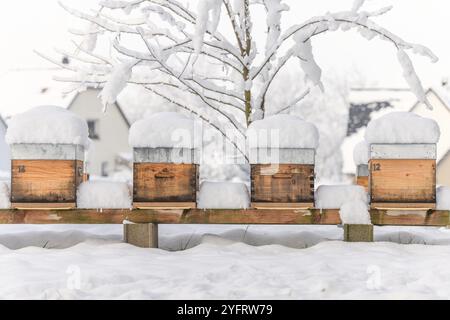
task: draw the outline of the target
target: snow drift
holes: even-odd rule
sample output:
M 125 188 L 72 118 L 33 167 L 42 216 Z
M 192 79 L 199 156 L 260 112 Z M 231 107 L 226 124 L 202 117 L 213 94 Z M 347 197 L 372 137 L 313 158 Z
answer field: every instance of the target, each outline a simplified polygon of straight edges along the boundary
M 308 122 L 297 116 L 282 114 L 269 116 L 261 120 L 258 120 L 251 123 L 247 131 L 247 136 L 250 148 L 263 148 L 267 147 L 280 148 L 300 148 L 317 149 L 319 142 L 319 133 L 314 124 Z
M 365 135 L 365 139 L 370 143 L 436 143 L 439 141 L 440 133 L 439 126 L 434 120 L 422 117 L 416 114 L 408 112 L 392 112 L 370 122 L 367 127 Z
M 354 185 L 323 185 L 318 187 L 315 193 L 315 204 L 317 208 L 322 209 L 338 209 L 342 207 L 345 203 L 355 201 L 360 201 L 368 204 L 368 198 L 367 194 L 365 190 L 362 186 Z
M 10 208 L 10 192 L 8 184 L 4 181 L 0 181 L 0 209 L 6 209 Z
M 368 164 L 370 156 L 370 148 L 369 144 L 365 141 L 360 141 L 355 147 L 353 153 L 353 158 L 355 165 Z
M 101 209 L 105 208 L 118 209 L 122 208 L 129 209 L 132 205 L 132 201 L 129 188 L 127 184 L 122 182 L 98 181 L 86 181 L 79 185 L 77 192 L 77 207 L 82 208 Z
M 53 106 L 39 106 L 17 115 L 10 120 L 6 135 L 6 141 L 8 144 L 29 143 L 71 144 L 82 145 L 87 148 L 89 142 L 88 135 L 88 128 L 85 120 L 73 113 L 61 107 Z
M 214 182 L 206 181 L 201 184 L 198 199 L 198 208 L 211 209 L 244 209 L 249 207 L 250 199 L 248 190 L 245 184 L 233 182 Z
M 151 148 L 164 147 L 193 148 L 197 148 L 201 139 L 201 127 L 200 122 L 180 113 L 172 112 L 161 112 L 145 117 L 144 119 L 137 121 L 131 126 L 129 134 L 129 144 L 133 147 L 147 147 Z
M 371 220 L 370 215 L 368 208 L 367 202 L 357 199 L 357 200 L 345 202 L 341 207 L 339 212 L 342 224 L 371 224 Z
M 437 188 L 436 193 L 436 209 L 439 210 L 450 210 L 450 187 L 446 186 L 442 186 Z

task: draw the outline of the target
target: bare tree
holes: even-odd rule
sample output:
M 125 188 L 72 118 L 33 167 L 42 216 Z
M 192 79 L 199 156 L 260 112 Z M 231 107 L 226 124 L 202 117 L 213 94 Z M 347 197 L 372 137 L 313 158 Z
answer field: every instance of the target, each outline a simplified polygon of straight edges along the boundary
M 313 37 L 329 31 L 356 29 L 366 39 L 378 38 L 390 42 L 398 50 L 398 58 L 407 81 L 419 100 L 427 103 L 424 91 L 411 63 L 408 52 L 426 55 L 435 63 L 438 58 L 426 47 L 406 41 L 374 22 L 374 18 L 388 12 L 392 7 L 386 7 L 376 11 L 363 11 L 364 0 L 356 0 L 350 10 L 313 17 L 302 23 L 291 26 L 283 31 L 280 23 L 282 14 L 290 8 L 281 0 L 197 0 L 197 10 L 191 10 L 186 2 L 178 0 L 103 0 L 98 2 L 94 12 L 87 13 L 60 4 L 69 13 L 89 23 L 89 27 L 84 30 L 70 30 L 73 34 L 84 37 L 81 42 L 74 42 L 75 52 L 59 52 L 77 62 L 63 65 L 58 59 L 42 55 L 47 59 L 70 71 L 71 75 L 56 79 L 77 84 L 102 87 L 101 97 L 104 105 L 112 104 L 125 86 L 130 83 L 138 85 L 171 103 L 196 115 L 216 129 L 227 139 L 225 127 L 231 127 L 245 138 L 245 130 L 252 121 L 264 118 L 267 114 L 266 101 L 275 78 L 291 59 L 298 59 L 308 81 L 308 87 L 294 95 L 285 106 L 279 106 L 277 113 L 288 111 L 307 95 L 313 86 L 322 87 L 320 68 L 314 59 L 311 42 Z M 266 27 L 257 29 L 252 26 L 256 13 L 265 12 Z M 110 45 L 108 54 L 101 54 L 97 44 L 101 39 L 106 39 Z M 264 50 L 257 51 L 256 33 L 264 34 L 265 40 Z M 232 139 L 228 139 L 237 149 L 242 150 Z

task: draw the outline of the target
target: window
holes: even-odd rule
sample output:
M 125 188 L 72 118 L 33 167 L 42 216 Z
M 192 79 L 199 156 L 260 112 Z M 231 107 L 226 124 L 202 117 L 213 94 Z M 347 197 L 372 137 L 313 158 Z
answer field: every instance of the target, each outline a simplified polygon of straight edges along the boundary
M 108 172 L 107 168 L 108 166 L 108 162 L 102 162 L 101 165 L 101 176 L 105 177 L 108 176 Z
M 97 133 L 98 125 L 97 127 L 98 121 L 99 120 L 87 120 L 88 130 L 89 134 L 89 138 L 94 140 L 98 140 L 99 138 L 98 131 Z

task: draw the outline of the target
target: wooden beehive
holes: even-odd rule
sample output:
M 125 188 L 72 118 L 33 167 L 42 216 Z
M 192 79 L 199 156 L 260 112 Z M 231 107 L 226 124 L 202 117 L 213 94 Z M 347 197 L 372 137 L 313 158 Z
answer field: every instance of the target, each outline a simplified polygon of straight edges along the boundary
M 134 148 L 133 179 L 133 206 L 136 208 L 196 208 L 196 195 L 199 185 L 198 180 L 199 170 L 197 162 L 197 153 L 195 149 L 181 148 L 159 148 Z
M 436 144 L 372 144 L 370 152 L 371 156 L 369 163 L 369 169 L 370 173 L 369 184 L 371 203 L 371 208 L 414 209 L 433 209 L 436 205 Z
M 253 208 L 272 208 L 276 209 L 291 208 L 310 208 L 314 207 L 314 177 L 315 179 L 314 167 L 315 149 L 285 149 L 281 148 L 276 150 L 277 154 L 268 156 L 265 149 L 258 149 L 250 150 L 251 170 L 251 200 Z M 278 159 L 277 163 L 270 163 L 271 159 Z
M 366 164 L 360 164 L 357 166 L 356 179 L 356 184 L 365 188 L 366 192 L 368 192 L 369 186 L 369 172 L 368 165 Z
M 78 185 L 83 181 L 84 169 L 84 147 L 79 145 L 61 144 L 57 145 L 51 144 L 11 144 L 11 208 L 24 209 L 48 208 L 50 209 L 68 209 L 76 207 L 76 194 Z

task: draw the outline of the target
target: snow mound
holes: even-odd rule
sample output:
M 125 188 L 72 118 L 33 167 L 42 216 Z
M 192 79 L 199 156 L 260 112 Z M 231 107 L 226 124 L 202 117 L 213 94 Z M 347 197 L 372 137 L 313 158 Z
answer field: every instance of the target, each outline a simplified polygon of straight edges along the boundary
M 67 110 L 61 107 L 53 106 L 39 106 L 17 115 L 10 120 L 6 135 L 6 141 L 8 144 L 23 143 L 39 143 L 62 144 L 71 144 L 82 145 L 87 147 L 89 142 L 88 135 L 88 128 L 85 120 L 74 113 Z
M 364 201 L 357 199 L 357 200 L 345 202 L 341 207 L 339 212 L 340 214 L 341 222 L 344 224 L 371 224 L 371 220 L 366 201 Z
M 369 144 L 365 141 L 360 141 L 355 147 L 353 153 L 353 158 L 355 165 L 368 164 L 370 156 L 370 149 Z
M 444 186 L 442 186 L 437 188 L 436 197 L 436 209 L 439 210 L 450 210 L 450 187 Z
M 127 184 L 122 182 L 98 181 L 87 181 L 79 185 L 77 192 L 77 208 L 89 208 L 93 209 L 114 208 L 120 209 L 121 208 L 131 208 L 132 202 L 130 191 Z
M 207 209 L 235 209 L 248 208 L 250 203 L 249 193 L 245 184 L 233 182 L 216 182 L 206 181 L 201 184 L 198 199 L 198 208 Z
M 217 246 L 229 245 L 238 243 L 238 241 L 233 240 L 222 237 L 218 235 L 212 234 L 205 234 L 201 236 L 201 238 L 200 243 L 203 244 L 218 245 Z
M 156 113 L 137 121 L 131 126 L 129 134 L 129 144 L 133 147 L 145 147 L 154 148 L 161 147 L 196 148 L 199 146 L 199 141 L 201 137 L 201 129 L 199 121 L 197 121 L 185 115 L 175 112 L 159 112 L 161 113 Z
M 249 141 L 250 147 L 256 148 L 257 147 L 302 148 L 308 148 L 317 149 L 319 142 L 319 133 L 314 124 L 308 122 L 297 116 L 282 114 L 267 117 L 261 120 L 258 120 L 251 123 L 247 131 L 247 136 Z M 278 141 L 271 141 L 272 136 L 275 140 L 278 136 Z
M 370 143 L 436 143 L 439 141 L 440 133 L 439 126 L 434 120 L 422 117 L 416 114 L 408 112 L 392 112 L 370 122 L 367 127 L 365 135 L 365 139 Z
M 322 209 L 338 209 L 342 207 L 345 203 L 353 201 L 360 201 L 368 204 L 368 197 L 364 187 L 356 185 L 323 185 L 318 187 L 315 193 L 315 204 L 317 208 Z
M 7 182 L 1 181 L 0 182 L 0 209 L 6 209 L 10 208 L 10 191 Z

